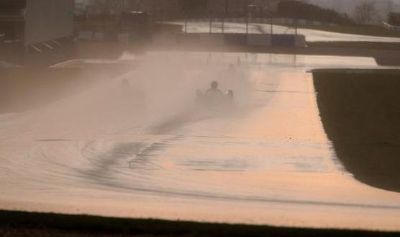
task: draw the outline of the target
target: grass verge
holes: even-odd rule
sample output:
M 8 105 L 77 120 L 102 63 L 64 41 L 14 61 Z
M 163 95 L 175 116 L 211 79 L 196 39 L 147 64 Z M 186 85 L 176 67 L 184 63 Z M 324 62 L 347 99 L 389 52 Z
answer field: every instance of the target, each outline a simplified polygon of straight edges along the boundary
M 399 233 L 391 232 L 376 232 L 356 230 L 320 229 L 294 228 L 251 225 L 203 223 L 198 222 L 176 221 L 171 221 L 151 219 L 139 219 L 117 218 L 82 215 L 72 215 L 41 213 L 34 213 L 15 211 L 6 211 L 0 211 L 0 234 L 8 233 L 14 236 L 20 236 L 29 231 L 29 236 L 46 236 L 52 234 L 62 236 L 147 236 L 217 236 L 221 237 L 250 236 L 275 236 L 279 237 L 288 236 L 306 237 L 321 236 L 390 236 L 399 235 Z
M 400 92 L 400 70 L 361 70 L 356 69 L 348 70 L 339 69 L 335 70 L 313 70 L 314 82 L 317 93 L 317 101 L 324 129 L 332 142 L 337 155 L 347 170 L 354 174 L 355 178 L 367 184 L 383 189 L 400 192 L 400 173 L 398 169 L 400 165 Z

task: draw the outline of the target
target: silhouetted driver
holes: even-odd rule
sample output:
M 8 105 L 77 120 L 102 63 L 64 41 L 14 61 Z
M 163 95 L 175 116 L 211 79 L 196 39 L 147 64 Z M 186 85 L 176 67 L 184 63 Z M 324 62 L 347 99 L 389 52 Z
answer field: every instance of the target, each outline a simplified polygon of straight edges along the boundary
M 221 100 L 223 98 L 223 94 L 221 90 L 218 87 L 218 82 L 214 81 L 212 83 L 211 81 L 211 86 L 206 92 L 206 97 L 212 101 Z

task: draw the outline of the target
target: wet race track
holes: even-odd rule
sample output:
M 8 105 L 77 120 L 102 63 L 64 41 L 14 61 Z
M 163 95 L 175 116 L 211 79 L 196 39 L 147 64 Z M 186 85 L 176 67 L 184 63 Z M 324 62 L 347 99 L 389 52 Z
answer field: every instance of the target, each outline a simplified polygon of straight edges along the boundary
M 324 132 L 319 116 L 310 69 L 322 67 L 376 67 L 374 60 L 366 58 L 353 58 L 221 53 L 153 52 L 134 62 L 140 65 L 127 74 L 100 84 L 91 89 L 40 108 L 17 114 L 9 114 L 0 116 L 0 208 L 9 209 L 140 217 L 294 226 L 355 228 L 391 230 L 400 230 L 400 194 L 370 187 L 357 181 L 342 167 Z M 235 93 L 234 105 L 217 111 L 197 107 L 195 101 L 195 89 L 206 90 L 211 80 L 219 80 L 221 90 L 233 89 Z

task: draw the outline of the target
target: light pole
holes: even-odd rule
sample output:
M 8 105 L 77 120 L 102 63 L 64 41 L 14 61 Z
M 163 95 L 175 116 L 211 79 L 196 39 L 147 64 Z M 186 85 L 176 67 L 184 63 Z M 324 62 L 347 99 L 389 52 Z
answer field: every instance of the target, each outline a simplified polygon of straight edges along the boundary
M 222 24 L 222 33 L 226 32 L 225 31 L 225 20 L 228 10 L 228 0 L 225 0 L 224 5 L 224 14 Z
M 271 4 L 271 2 L 268 2 L 268 12 L 267 12 L 269 16 L 270 20 L 270 33 L 272 36 L 273 32 L 273 12 Z
M 184 31 L 185 35 L 187 32 L 188 18 L 187 20 L 188 16 L 188 15 L 186 11 L 184 13 Z
M 252 17 L 252 12 L 254 8 L 255 10 L 256 5 L 254 4 L 250 4 L 248 5 L 247 6 L 247 14 L 246 29 L 246 33 L 248 36 L 249 30 L 249 23 L 251 23 Z
M 212 14 L 210 10 L 209 12 L 209 34 L 213 33 L 212 32 Z

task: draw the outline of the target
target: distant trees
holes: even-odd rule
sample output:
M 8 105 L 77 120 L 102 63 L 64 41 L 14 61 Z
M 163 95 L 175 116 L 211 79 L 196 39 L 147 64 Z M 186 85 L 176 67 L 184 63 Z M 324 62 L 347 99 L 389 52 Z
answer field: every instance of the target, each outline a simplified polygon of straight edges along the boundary
M 379 13 L 374 2 L 371 0 L 365 0 L 355 7 L 354 12 L 354 18 L 358 24 L 370 24 L 375 22 L 380 18 Z
M 392 12 L 389 15 L 388 20 L 389 24 L 397 26 L 400 26 L 400 13 L 396 13 Z
M 243 17 L 247 15 L 251 6 L 253 6 L 252 13 L 258 17 L 262 17 L 271 16 L 272 12 L 276 10 L 276 7 L 278 0 L 179 0 L 180 8 L 184 11 L 192 16 L 195 14 L 203 13 L 204 16 L 209 16 L 210 13 L 217 17 Z
M 394 4 L 392 0 L 387 0 L 386 4 L 385 2 L 385 8 L 384 6 L 383 12 L 385 20 L 389 20 L 390 15 L 394 8 Z
M 278 15 L 281 17 L 300 19 L 304 19 L 308 20 L 326 22 L 340 24 L 353 24 L 354 22 L 346 15 L 341 14 L 331 9 L 327 9 L 314 5 L 294 0 L 282 0 L 278 5 Z
M 393 17 L 392 15 L 395 8 L 395 4 L 394 4 L 393 0 L 387 0 L 384 5 L 382 15 L 383 13 L 383 20 L 389 22 L 394 19 L 390 19 Z
M 185 12 L 189 14 L 200 14 L 206 11 L 207 7 L 208 0 L 180 0 L 179 3 L 183 12 Z
M 90 2 L 89 0 L 89 5 L 94 9 L 98 11 L 111 12 L 119 12 L 123 11 L 126 7 L 127 5 L 127 1 L 125 0 L 91 0 Z

